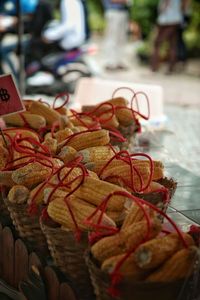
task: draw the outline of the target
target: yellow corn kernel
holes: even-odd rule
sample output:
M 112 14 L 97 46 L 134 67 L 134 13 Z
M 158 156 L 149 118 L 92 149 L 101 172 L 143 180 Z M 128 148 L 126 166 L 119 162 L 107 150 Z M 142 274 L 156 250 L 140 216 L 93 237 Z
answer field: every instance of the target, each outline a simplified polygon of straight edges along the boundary
M 65 140 L 70 136 L 73 135 L 73 131 L 69 128 L 65 128 L 65 129 L 60 130 L 55 133 L 55 137 L 58 143 L 60 143 Z
M 51 154 L 55 156 L 57 152 L 57 140 L 51 137 L 47 137 L 49 138 L 46 138 L 42 144 L 42 145 L 46 146 Z
M 59 158 L 66 164 L 74 159 L 75 159 L 75 158 L 77 155 L 77 151 L 72 147 L 68 146 L 64 146 L 63 148 L 62 146 L 60 153 L 58 155 Z
M 171 282 L 184 278 L 188 277 L 193 273 L 196 260 L 197 261 L 199 261 L 200 257 L 200 253 L 198 248 L 194 246 L 190 246 L 192 247 L 182 249 L 178 251 L 172 256 L 159 268 L 150 275 L 147 277 L 145 281 L 150 282 Z
M 26 124 L 24 120 L 20 115 L 20 114 L 23 115 L 23 116 L 30 127 L 37 130 L 41 128 L 46 126 L 46 122 L 45 119 L 36 112 L 35 114 L 31 114 L 27 112 L 22 112 L 24 113 L 17 113 L 5 116 L 3 118 L 7 125 L 17 126 L 21 127 L 26 126 Z
M 86 177 L 82 185 L 76 190 L 74 194 L 78 197 L 92 204 L 99 206 L 105 198 L 107 196 L 111 193 L 117 191 L 125 191 L 124 189 L 111 183 L 107 182 L 97 179 L 89 177 Z M 124 204 L 127 198 L 123 196 L 115 195 L 109 199 L 107 206 L 107 209 L 116 211 L 120 211 L 124 208 Z M 77 183 L 73 183 L 73 187 L 77 187 Z
M 53 123 L 58 122 L 60 123 L 61 117 L 61 116 L 58 112 L 42 103 L 37 101 L 33 101 L 30 106 L 29 108 L 29 112 L 32 114 L 37 114 L 41 116 L 45 119 L 47 124 L 49 125 L 53 125 Z
M 116 234 L 111 236 L 105 237 L 95 243 L 91 248 L 91 252 L 94 257 L 99 261 L 102 262 L 109 258 L 123 253 L 126 251 L 125 240 L 125 235 L 124 235 L 119 232 L 119 233 Z
M 134 260 L 134 256 L 132 253 L 122 264 L 119 270 L 120 274 L 121 274 L 124 276 L 131 276 L 131 279 L 135 280 L 139 280 L 143 279 L 144 275 L 146 275 L 146 272 L 138 267 L 135 262 Z M 115 256 L 113 256 L 107 259 L 102 263 L 101 270 L 110 274 L 111 273 L 112 273 L 119 262 L 123 259 L 126 254 L 127 253 L 123 253 Z
M 182 241 L 177 233 L 172 233 L 165 236 L 156 238 L 146 242 L 139 246 L 136 250 L 134 254 L 137 265 L 141 268 L 148 269 L 155 268 L 162 264 L 165 261 L 171 257 L 174 253 L 180 249 L 184 248 L 184 245 Z M 185 233 L 183 233 L 183 237 L 187 245 L 190 246 L 194 245 L 194 243 L 193 239 L 189 234 Z
M 50 217 L 56 222 L 71 230 L 75 230 L 76 228 L 68 207 L 64 199 L 60 198 L 55 198 L 54 200 L 49 203 L 47 210 Z M 91 229 L 89 225 L 88 225 L 83 222 L 94 212 L 95 208 L 93 208 L 85 202 L 84 201 L 73 196 L 68 199 L 68 201 L 69 205 L 75 219 L 80 229 L 85 230 L 89 230 Z M 104 213 L 102 218 L 101 225 L 115 227 L 115 223 Z M 97 223 L 98 220 L 100 215 L 100 211 L 94 218 L 92 222 Z
M 104 129 L 101 130 L 97 130 L 89 132 L 81 132 L 80 134 L 72 136 L 67 142 L 67 144 L 65 141 L 59 144 L 58 147 L 60 149 L 65 145 L 70 146 L 77 150 L 78 151 L 91 147 L 107 145 L 109 143 L 110 139 L 109 135 L 109 131 L 108 131 Z
M 93 147 L 87 148 L 78 152 L 78 155 L 81 155 L 83 158 L 82 162 L 85 163 L 92 162 L 90 161 L 94 162 L 96 161 L 109 159 L 113 157 L 115 153 L 114 152 L 110 146 L 96 146 L 98 147 Z M 117 147 L 114 149 L 117 150 Z

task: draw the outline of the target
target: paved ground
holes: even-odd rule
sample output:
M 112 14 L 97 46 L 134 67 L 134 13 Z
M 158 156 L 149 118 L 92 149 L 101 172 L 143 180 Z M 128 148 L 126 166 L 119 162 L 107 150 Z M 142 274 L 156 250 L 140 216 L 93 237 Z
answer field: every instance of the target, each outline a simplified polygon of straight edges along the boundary
M 177 71 L 177 73 L 170 75 L 165 75 L 165 67 L 163 66 L 159 72 L 155 73 L 151 72 L 150 68 L 146 66 L 140 64 L 136 55 L 136 50 L 138 46 L 138 42 L 133 42 L 128 44 L 125 48 L 126 54 L 126 62 L 129 67 L 127 71 L 115 72 L 110 73 L 105 71 L 102 67 L 100 74 L 105 78 L 107 78 L 134 82 L 138 83 L 142 83 L 157 84 L 162 86 L 164 90 L 164 99 L 165 103 L 170 103 L 184 105 L 196 105 L 200 107 L 200 60 L 189 60 L 188 63 L 184 69 Z M 97 43 L 100 51 L 96 55 L 95 59 L 98 65 L 101 66 L 103 61 L 102 52 L 102 44 L 97 39 Z

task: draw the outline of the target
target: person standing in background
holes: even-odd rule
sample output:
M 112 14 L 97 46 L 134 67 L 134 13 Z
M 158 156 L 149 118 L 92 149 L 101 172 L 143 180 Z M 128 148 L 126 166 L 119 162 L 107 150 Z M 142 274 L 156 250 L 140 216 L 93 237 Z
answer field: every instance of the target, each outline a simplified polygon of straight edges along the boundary
M 182 4 L 182 0 L 160 0 L 158 7 L 158 17 L 157 22 L 158 28 L 157 35 L 154 42 L 154 48 L 151 65 L 152 71 L 157 71 L 159 66 L 159 56 L 160 48 L 164 41 L 169 44 L 168 74 L 169 73 L 173 72 L 177 59 L 177 53 L 178 31 L 183 21 Z
M 103 3 L 105 11 L 106 28 L 105 30 L 104 47 L 105 59 L 106 67 L 105 65 L 106 70 L 110 71 L 125 70 L 126 68 L 123 61 L 124 59 L 124 45 L 127 43 L 129 14 L 128 13 L 128 0 L 103 0 Z

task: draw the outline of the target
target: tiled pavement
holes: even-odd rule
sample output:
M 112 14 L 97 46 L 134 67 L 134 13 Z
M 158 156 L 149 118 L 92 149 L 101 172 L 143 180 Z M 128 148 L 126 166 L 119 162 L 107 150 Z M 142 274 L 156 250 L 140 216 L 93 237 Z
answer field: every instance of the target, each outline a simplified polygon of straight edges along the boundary
M 136 151 L 143 151 L 151 155 L 153 159 L 159 159 L 163 161 L 166 169 L 166 177 L 173 177 L 178 183 L 177 189 L 171 202 L 168 212 L 172 218 L 182 226 L 189 224 L 196 223 L 200 224 L 200 136 L 199 132 L 200 128 L 200 111 L 191 107 L 172 106 L 168 105 L 166 108 L 166 112 L 168 119 L 165 125 L 165 128 L 156 132 L 155 130 L 148 130 L 139 136 L 138 135 Z M 141 142 L 143 142 L 145 137 L 146 143 L 149 139 L 149 147 L 141 147 Z

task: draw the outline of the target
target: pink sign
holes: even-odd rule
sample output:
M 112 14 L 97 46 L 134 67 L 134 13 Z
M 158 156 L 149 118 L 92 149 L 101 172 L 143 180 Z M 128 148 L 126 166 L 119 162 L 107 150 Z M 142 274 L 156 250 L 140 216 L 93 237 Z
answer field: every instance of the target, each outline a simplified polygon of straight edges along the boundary
M 13 79 L 12 75 L 8 74 L 10 75 L 6 75 L 0 76 L 0 116 L 2 116 L 17 112 L 24 111 L 25 109 L 21 99 L 17 88 Z

